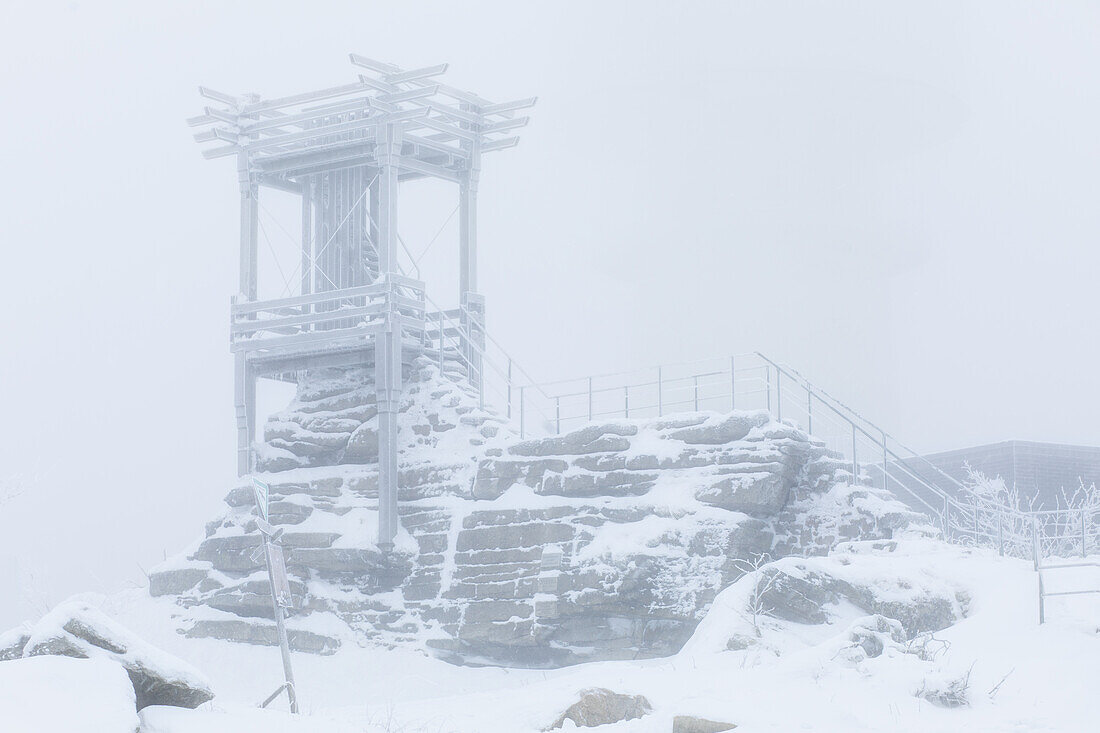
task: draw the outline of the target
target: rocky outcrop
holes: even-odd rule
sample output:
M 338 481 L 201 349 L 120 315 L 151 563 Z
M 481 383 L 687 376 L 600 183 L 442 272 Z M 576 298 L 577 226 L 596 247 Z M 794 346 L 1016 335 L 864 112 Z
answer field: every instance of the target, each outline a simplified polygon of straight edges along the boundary
M 908 639 L 922 633 L 939 631 L 952 625 L 962 618 L 962 604 L 955 594 L 937 586 L 915 587 L 907 580 L 892 581 L 887 575 L 874 585 L 797 564 L 771 567 L 763 569 L 761 584 L 761 605 L 774 617 L 805 624 L 822 624 L 828 621 L 831 607 L 842 601 L 847 601 L 865 612 L 894 620 Z
M 672 417 L 593 423 L 563 434 L 520 440 L 505 421 L 482 409 L 469 389 L 443 378 L 429 360 L 409 364 L 399 417 L 399 507 L 401 526 L 394 551 L 384 555 L 375 548 L 378 488 L 374 399 L 369 370 L 328 371 L 303 377 L 294 404 L 268 422 L 260 452 L 270 488 L 272 524 L 280 526 L 297 607 L 290 616 L 291 645 L 327 654 L 348 638 L 391 644 L 427 642 L 436 653 L 454 661 L 556 666 L 590 660 L 661 656 L 675 653 L 690 635 L 717 593 L 744 573 L 745 561 L 765 556 L 818 553 L 850 537 L 888 537 L 913 517 L 889 496 L 853 482 L 844 462 L 807 434 L 760 411 L 685 414 Z M 186 554 L 154 570 L 150 577 L 150 593 L 176 597 L 183 606 L 205 608 L 183 631 L 193 637 L 211 636 L 261 644 L 272 642 L 271 610 L 249 486 L 242 483 L 226 495 L 227 512 L 207 526 L 206 537 Z M 309 623 L 315 614 L 335 615 L 347 633 L 334 633 L 335 625 Z

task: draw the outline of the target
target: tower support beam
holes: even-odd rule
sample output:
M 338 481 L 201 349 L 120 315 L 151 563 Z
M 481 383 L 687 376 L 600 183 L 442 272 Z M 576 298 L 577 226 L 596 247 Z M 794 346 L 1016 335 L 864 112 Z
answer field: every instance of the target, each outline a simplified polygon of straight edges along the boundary
M 397 503 L 398 485 L 397 446 L 397 415 L 402 387 L 401 340 L 401 323 L 395 299 L 396 287 L 390 276 L 398 274 L 397 259 L 397 196 L 401 143 L 401 125 L 384 124 L 379 126 L 376 135 L 379 145 L 376 153 L 379 169 L 378 180 L 377 243 L 380 276 L 387 286 L 385 325 L 375 341 L 375 382 L 378 417 L 379 512 L 378 545 L 382 551 L 392 550 L 398 529 Z

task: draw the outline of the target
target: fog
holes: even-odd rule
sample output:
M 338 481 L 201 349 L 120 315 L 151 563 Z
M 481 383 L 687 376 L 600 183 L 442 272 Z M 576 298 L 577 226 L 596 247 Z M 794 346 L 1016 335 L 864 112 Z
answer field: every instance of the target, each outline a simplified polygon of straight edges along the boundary
M 348 51 L 414 68 L 447 61 L 449 82 L 498 100 L 539 96 L 518 148 L 486 158 L 480 194 L 480 280 L 492 333 L 538 381 L 758 350 L 790 364 L 922 452 L 1015 438 L 1099 445 L 1095 285 L 1100 263 L 1100 93 L 1099 7 L 1092 3 L 561 3 L 65 3 L 9 1 L 2 28 L 3 164 L 0 193 L 6 276 L 0 292 L 0 588 L 0 628 L 34 616 L 72 593 L 120 589 L 200 535 L 236 478 L 228 301 L 237 288 L 238 197 L 232 161 L 204 161 L 183 120 L 203 110 L 196 86 L 274 96 L 355 80 Z M 455 204 L 452 190 L 427 188 L 415 194 L 439 216 L 401 220 L 402 235 L 416 253 L 424 250 Z M 453 220 L 421 263 L 432 297 L 455 299 Z

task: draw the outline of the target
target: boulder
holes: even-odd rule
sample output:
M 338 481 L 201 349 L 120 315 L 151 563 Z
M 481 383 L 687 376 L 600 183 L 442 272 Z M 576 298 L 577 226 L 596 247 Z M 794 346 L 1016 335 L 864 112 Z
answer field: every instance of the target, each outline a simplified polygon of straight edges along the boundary
M 960 605 L 955 597 L 939 587 L 914 587 L 909 579 L 884 577 L 878 579 L 881 587 L 890 589 L 884 594 L 879 587 L 868 586 L 823 572 L 788 565 L 778 566 L 764 568 L 760 582 L 762 606 L 774 617 L 805 624 L 820 624 L 829 621 L 829 606 L 845 599 L 866 613 L 879 615 L 898 622 L 908 639 L 921 633 L 938 631 L 954 624 L 961 618 Z
M 138 710 L 150 705 L 164 705 L 193 708 L 213 698 L 213 692 L 204 677 L 184 662 L 142 641 L 89 604 L 78 601 L 69 601 L 58 606 L 31 628 L 22 653 L 23 657 L 58 655 L 78 658 L 109 659 L 121 664 L 126 671 L 133 685 Z
M 581 691 L 579 699 L 564 712 L 549 729 L 557 729 L 562 728 L 566 720 L 570 720 L 578 727 L 595 727 L 640 718 L 652 712 L 652 706 L 644 696 L 619 694 L 604 688 L 589 688 Z
M 738 727 L 734 724 L 715 721 L 693 716 L 678 715 L 674 717 L 673 724 L 672 733 L 720 733 L 731 730 Z
M 0 635 L 0 661 L 6 661 L 21 658 L 26 645 L 30 638 L 30 634 L 28 629 L 18 627 Z
M 353 432 L 347 442 L 343 460 L 346 463 L 376 463 L 378 458 L 378 436 L 376 420 L 361 425 Z

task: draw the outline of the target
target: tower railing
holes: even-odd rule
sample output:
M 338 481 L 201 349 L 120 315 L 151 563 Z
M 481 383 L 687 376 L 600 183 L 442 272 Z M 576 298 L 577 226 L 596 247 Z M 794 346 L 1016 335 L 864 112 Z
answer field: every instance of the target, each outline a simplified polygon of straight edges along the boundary
M 389 275 L 388 279 L 369 285 L 333 290 L 277 299 L 244 301 L 234 298 L 231 307 L 230 339 L 232 352 L 291 350 L 306 348 L 313 344 L 334 344 L 342 340 L 358 341 L 382 328 L 387 314 L 394 314 L 408 330 L 419 331 L 423 329 L 425 307 L 423 283 L 400 275 Z

